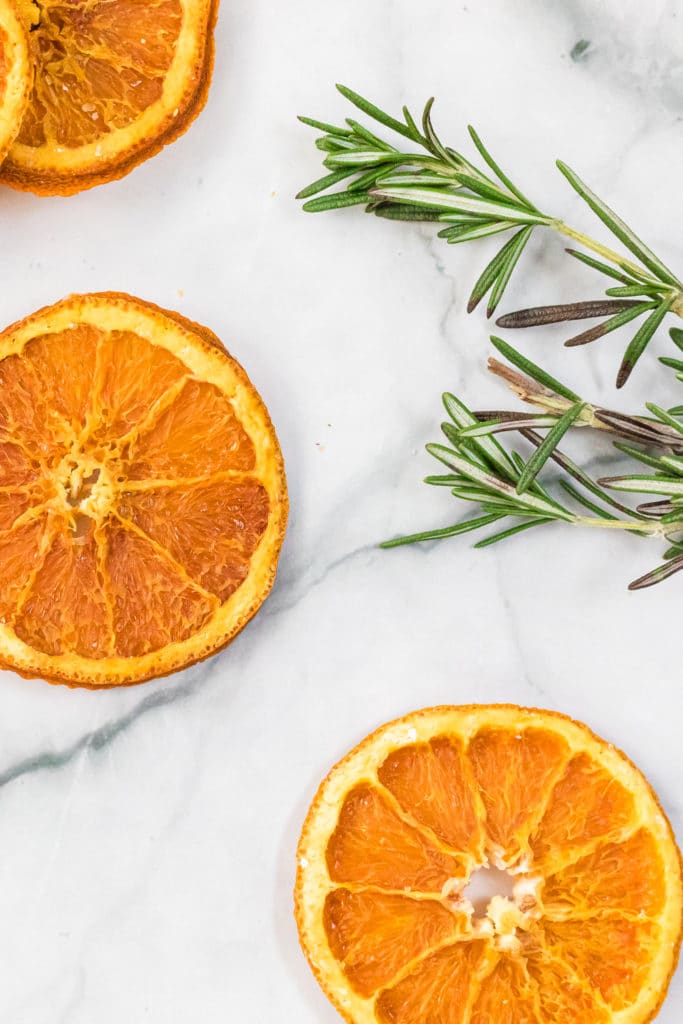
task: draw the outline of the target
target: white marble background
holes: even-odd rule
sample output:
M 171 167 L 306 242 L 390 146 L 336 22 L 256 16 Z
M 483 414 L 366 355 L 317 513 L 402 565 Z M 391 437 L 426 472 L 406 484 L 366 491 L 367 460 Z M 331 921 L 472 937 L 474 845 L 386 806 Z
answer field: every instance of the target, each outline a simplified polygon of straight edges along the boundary
M 467 537 L 436 546 L 381 552 L 375 542 L 401 531 L 452 522 L 450 497 L 420 485 L 431 464 L 422 446 L 438 436 L 441 390 L 455 389 L 476 406 L 501 401 L 499 386 L 486 378 L 487 330 L 483 315 L 465 316 L 466 296 L 486 257 L 487 247 L 447 248 L 430 228 L 377 222 L 356 210 L 315 218 L 301 214 L 292 194 L 321 172 L 311 133 L 294 121 L 298 112 L 330 119 L 348 113 L 332 84 L 341 80 L 392 109 L 437 95 L 436 122 L 449 142 L 464 146 L 465 124 L 473 121 L 510 172 L 545 206 L 588 228 L 595 224 L 552 166 L 557 155 L 569 161 L 680 271 L 683 266 L 681 168 L 683 161 L 683 7 L 679 0 L 353 0 L 337 5 L 311 0 L 222 0 L 215 82 L 206 112 L 183 140 L 121 182 L 65 201 L 0 192 L 2 321 L 6 323 L 73 290 L 125 289 L 205 322 L 223 337 L 248 370 L 270 406 L 286 455 L 293 512 L 277 586 L 263 612 L 228 651 L 197 669 L 137 689 L 108 693 L 73 692 L 3 673 L 0 682 L 0 1019 L 9 1024 L 178 1024 L 200 1019 L 205 1024 L 332 1024 L 336 1019 L 299 954 L 291 910 L 295 839 L 314 788 L 331 763 L 378 723 L 436 702 L 511 701 L 562 709 L 625 748 L 650 777 L 678 829 L 682 826 L 680 648 L 683 577 L 636 596 L 624 584 L 659 560 L 660 548 L 646 541 L 548 527 L 488 551 L 472 552 Z M 538 236 L 505 306 L 594 296 L 594 276 L 562 255 L 559 240 Z M 519 346 L 590 396 L 614 403 L 612 383 L 622 348 L 618 337 L 592 352 L 563 350 L 558 333 L 516 335 Z M 617 403 L 627 409 L 661 395 L 666 375 L 650 356 Z M 680 975 L 659 1020 L 678 1023 L 683 1009 Z M 569 56 L 581 38 L 591 42 L 581 61 Z

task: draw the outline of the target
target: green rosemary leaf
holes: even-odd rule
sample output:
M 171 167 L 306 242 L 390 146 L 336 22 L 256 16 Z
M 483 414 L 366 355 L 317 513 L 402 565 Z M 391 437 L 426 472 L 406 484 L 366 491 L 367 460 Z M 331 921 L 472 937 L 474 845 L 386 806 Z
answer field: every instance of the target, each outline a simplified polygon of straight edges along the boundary
M 577 174 L 562 161 L 558 160 L 556 165 L 575 190 L 586 202 L 593 211 L 612 232 L 656 277 L 665 282 L 676 287 L 683 287 L 662 261 L 646 246 L 614 211 L 609 207 L 581 180 Z
M 298 120 L 302 123 L 315 129 L 337 137 L 348 137 L 352 135 L 352 132 L 346 128 L 336 126 L 307 117 L 299 115 Z
M 633 297 L 645 295 L 661 297 L 661 292 L 665 290 L 666 286 L 662 285 L 658 287 L 653 286 L 649 287 L 641 284 L 611 287 L 605 290 L 605 295 L 616 297 Z
M 618 442 L 612 442 L 615 448 L 632 458 L 646 465 L 656 469 L 660 467 L 660 458 L 649 454 L 641 449 L 635 446 L 625 442 Z
M 483 527 L 503 518 L 500 513 L 492 513 L 445 528 L 426 531 L 385 541 L 380 544 L 381 548 L 387 549 L 419 542 L 442 539 L 459 535 Z
M 599 483 L 612 489 L 632 493 L 648 493 L 666 495 L 683 495 L 683 480 L 666 479 L 647 475 L 630 474 L 622 476 L 602 478 Z
M 315 198 L 310 200 L 303 204 L 302 209 L 306 212 L 316 213 L 356 205 L 364 205 L 368 202 L 365 194 L 343 191 Z
M 590 343 L 627 324 L 655 307 L 655 302 L 644 302 L 628 308 L 597 325 L 565 341 L 565 347 L 576 347 Z
M 473 225 L 485 223 L 492 223 L 491 218 L 485 215 L 466 213 L 447 213 L 449 214 L 439 213 L 439 220 L 448 226 L 442 230 L 447 231 L 450 226 Z
M 550 458 L 575 480 L 588 490 L 589 494 L 593 495 L 606 505 L 635 519 L 642 519 L 646 517 L 619 502 L 605 491 L 579 466 L 556 448 Z M 519 433 L 533 444 L 539 447 L 543 444 L 543 437 L 534 430 L 523 430 Z
M 498 505 L 509 504 L 508 500 L 503 496 L 494 494 L 485 488 L 476 486 L 469 481 L 463 480 L 462 482 L 451 488 L 451 494 L 455 497 L 465 500 L 482 503 L 486 502 Z
M 427 102 L 424 108 L 422 122 L 423 132 L 428 144 L 428 147 L 437 158 L 442 160 L 449 165 L 454 163 L 452 158 L 438 137 L 433 127 L 431 119 L 431 111 L 435 101 L 435 97 L 431 97 Z
M 439 233 L 439 237 L 444 237 L 451 244 L 455 244 L 504 232 L 516 227 L 514 223 L 509 221 L 485 222 L 480 221 L 472 224 L 471 226 L 464 225 L 456 225 Z
M 438 237 L 448 238 L 453 229 L 471 228 L 486 225 L 506 223 L 514 227 L 516 227 L 509 222 L 492 221 L 488 218 L 469 215 L 446 216 L 439 214 L 439 221 L 447 225 L 438 232 Z
M 683 568 L 683 555 L 669 561 L 637 579 L 630 584 L 628 588 L 631 591 L 643 589 L 654 585 L 665 580 Z
M 471 137 L 478 151 L 489 167 L 503 184 L 528 210 L 538 213 L 537 209 L 525 195 L 519 190 L 502 170 L 486 148 L 473 126 L 469 125 L 468 130 Z
M 376 189 L 373 194 L 379 199 L 422 205 L 430 208 L 468 213 L 479 213 L 495 219 L 510 219 L 517 223 L 544 224 L 548 222 L 547 218 L 499 203 L 494 203 L 436 189 L 400 188 Z
M 354 179 L 347 184 L 347 192 L 365 193 L 366 203 L 368 200 L 367 195 L 367 191 L 374 186 L 378 178 L 382 173 L 382 168 L 373 167 L 367 172 Z
M 447 146 L 446 150 L 451 159 L 453 166 L 457 168 L 473 175 L 478 180 L 488 182 L 493 188 L 497 184 L 485 175 L 482 171 L 473 164 L 459 152 L 452 148 Z
M 551 455 L 551 459 L 555 462 L 588 491 L 596 497 L 616 510 L 637 519 L 645 518 L 637 512 L 619 502 L 601 488 L 598 484 L 564 453 L 556 449 Z M 521 430 L 522 435 L 539 448 L 544 439 L 532 430 Z
M 380 204 L 369 206 L 368 210 L 377 216 L 384 219 L 399 221 L 441 222 L 441 215 L 436 211 L 431 211 L 419 207 L 400 204 L 380 203 Z
M 490 340 L 499 353 L 511 363 L 536 381 L 557 394 L 573 402 L 581 402 L 580 397 L 558 381 L 516 350 L 502 339 L 492 335 Z
M 401 171 L 387 173 L 385 168 L 377 183 L 377 190 L 396 187 L 423 187 L 450 188 L 450 184 L 444 181 L 444 177 L 433 173 L 428 169 L 417 173 Z
M 533 527 L 541 525 L 552 521 L 551 517 L 540 517 L 507 529 L 482 540 L 473 546 L 477 549 L 481 549 L 487 547 Z
M 665 551 L 663 557 L 668 560 L 669 559 L 678 557 L 679 555 L 683 555 L 683 544 L 678 544 L 674 543 Z
M 547 501 L 531 493 L 519 495 L 513 485 L 489 472 L 483 470 L 478 466 L 444 446 L 436 444 L 427 444 L 427 451 L 450 468 L 455 470 L 474 482 L 508 498 L 513 502 L 526 510 L 524 514 L 530 514 L 539 513 L 543 515 L 570 520 L 573 516 L 559 505 Z
M 646 407 L 657 419 L 671 427 L 680 434 L 683 435 L 683 423 L 670 413 L 654 403 L 646 403 Z
M 492 316 L 502 298 L 511 276 L 532 233 L 534 227 L 528 226 L 516 234 L 512 240 L 514 244 L 500 272 L 491 292 L 487 308 L 487 319 Z
M 671 414 L 675 416 L 683 416 L 683 405 L 671 407 L 668 411 Z
M 454 488 L 451 494 L 458 499 L 478 503 L 483 514 L 496 513 L 502 515 L 519 515 L 519 508 L 507 500 L 502 496 L 496 495 L 489 493 L 481 493 L 475 490 L 470 491 L 466 489 Z
M 675 370 L 679 373 L 683 372 L 683 361 L 679 360 L 669 357 L 659 357 L 659 362 L 666 366 Z
M 329 168 L 362 167 L 373 165 L 400 162 L 404 157 L 400 154 L 376 150 L 355 150 L 347 152 L 331 153 L 323 163 Z
M 528 462 L 517 484 L 517 494 L 523 494 L 527 490 L 563 437 L 574 423 L 585 407 L 585 403 L 577 402 L 564 413 L 549 431 L 542 443 L 536 450 Z
M 441 428 L 442 432 L 456 452 L 475 458 L 478 463 L 483 469 L 491 469 L 489 460 L 487 459 L 482 450 L 478 450 L 476 445 L 471 443 L 468 445 L 461 442 L 460 434 L 458 428 L 451 422 L 441 422 Z
M 520 511 L 516 506 L 503 503 L 497 503 L 490 500 L 486 502 L 481 502 L 480 508 L 483 513 L 488 513 L 492 514 L 497 513 L 503 516 L 508 516 L 512 518 L 520 516 Z
M 430 475 L 424 478 L 424 483 L 435 486 L 444 486 L 451 487 L 457 483 L 462 479 L 459 475 L 449 474 L 443 475 Z
M 470 296 L 467 307 L 468 314 L 472 312 L 496 282 L 500 274 L 504 272 L 508 260 L 514 252 L 518 242 L 519 232 L 507 242 L 492 259 L 485 268 L 476 282 Z
M 399 134 L 414 141 L 415 137 L 411 129 L 383 111 L 344 85 L 337 84 L 336 89 L 355 106 L 371 117 L 375 120 Z
M 357 121 L 347 117 L 346 122 L 352 132 L 354 137 L 356 137 L 363 141 L 367 142 L 377 149 L 396 152 L 395 148 L 378 137 Z
M 673 298 L 671 297 L 654 309 L 636 333 L 628 346 L 617 376 L 616 387 L 621 389 L 630 377 L 633 369 L 672 305 Z
M 683 509 L 678 508 L 661 516 L 659 521 L 666 526 L 674 526 L 683 523 Z
M 487 180 L 483 180 L 469 174 L 458 172 L 457 179 L 460 184 L 475 193 L 496 203 L 502 203 L 516 209 L 520 206 L 515 200 L 494 184 L 489 184 Z
M 518 477 L 523 472 L 526 464 L 524 460 L 518 451 L 513 450 L 509 453 L 514 463 L 516 471 Z
M 516 474 L 510 458 L 504 449 L 495 438 L 487 437 L 467 440 L 468 449 L 474 450 L 484 462 L 507 479 L 516 479 Z M 444 393 L 442 397 L 444 408 L 458 430 L 478 424 L 478 422 L 469 409 L 455 396 L 449 393 Z
M 461 440 L 474 437 L 479 437 L 498 433 L 508 430 L 518 430 L 523 426 L 529 428 L 551 428 L 557 421 L 559 416 L 551 415 L 546 416 L 540 415 L 532 415 L 512 420 L 507 423 L 499 419 L 494 419 L 483 421 L 478 421 L 477 425 L 460 430 L 458 435 Z
M 423 139 L 421 134 L 407 106 L 403 106 L 403 112 L 404 118 L 409 131 L 415 141 L 422 143 Z
M 486 229 L 493 228 L 497 228 L 499 222 L 492 222 L 482 219 L 464 219 L 454 224 L 450 224 L 446 227 L 441 229 L 437 234 L 437 237 L 447 240 L 453 238 L 457 239 L 459 235 L 474 228 L 482 228 Z M 494 229 L 491 233 L 496 233 Z
M 677 456 L 667 455 L 662 455 L 660 458 L 660 468 L 663 470 L 669 470 L 679 476 L 683 476 L 683 458 Z
M 325 190 L 340 181 L 349 177 L 353 172 L 347 169 L 343 169 L 324 176 L 312 183 L 297 194 L 296 199 L 304 199 L 317 194 Z
M 669 332 L 671 339 L 674 343 L 679 349 L 683 350 L 683 329 L 674 327 L 672 327 Z
M 357 148 L 355 142 L 350 139 L 333 137 L 329 136 L 325 136 L 314 141 L 317 149 L 323 152 L 331 154 L 346 152 L 354 152 Z
M 550 504 L 561 508 L 558 502 L 556 502 L 545 488 L 541 484 L 537 477 L 530 486 L 529 491 L 542 497 L 547 500 Z M 514 461 L 518 476 L 524 472 L 526 462 L 518 452 L 513 450 L 511 453 Z M 522 430 L 523 436 L 526 436 Z
M 572 498 L 588 510 L 600 518 L 607 519 L 612 518 L 611 513 L 590 501 L 587 497 L 579 492 L 569 481 L 561 480 L 560 485 Z
M 587 254 L 570 248 L 566 248 L 565 252 L 580 261 L 606 275 L 625 284 L 634 284 L 634 278 L 625 271 L 618 270 L 614 267 L 602 262 Z

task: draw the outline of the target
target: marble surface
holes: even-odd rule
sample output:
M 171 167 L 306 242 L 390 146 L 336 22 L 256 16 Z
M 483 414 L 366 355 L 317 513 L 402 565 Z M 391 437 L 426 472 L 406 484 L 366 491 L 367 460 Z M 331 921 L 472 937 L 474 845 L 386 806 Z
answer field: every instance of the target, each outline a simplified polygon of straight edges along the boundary
M 311 134 L 294 120 L 298 112 L 328 119 L 348 113 L 332 84 L 341 80 L 390 108 L 438 96 L 435 120 L 448 141 L 464 145 L 466 122 L 474 122 L 504 164 L 540 202 L 587 228 L 595 225 L 552 166 L 558 155 L 570 162 L 675 266 L 682 267 L 680 170 L 683 159 L 683 10 L 678 0 L 420 0 L 349 0 L 334 7 L 309 0 L 224 0 L 218 27 L 216 75 L 207 110 L 181 141 L 119 183 L 64 201 L 0 192 L 3 323 L 72 291 L 123 288 L 211 325 L 246 366 L 270 407 L 286 457 L 293 513 L 276 588 L 260 615 L 227 651 L 198 668 L 140 688 L 109 693 L 74 692 L 3 672 L 0 682 L 0 1019 L 11 1024 L 173 1024 L 197 1019 L 206 1024 L 333 1024 L 336 1019 L 299 953 L 291 909 L 295 841 L 317 782 L 337 758 L 378 723 L 418 707 L 438 703 L 512 701 L 568 711 L 626 750 L 649 775 L 676 827 L 681 828 L 680 578 L 639 596 L 626 593 L 625 583 L 657 562 L 657 544 L 552 527 L 487 551 L 474 552 L 467 539 L 383 553 L 375 545 L 388 535 L 454 521 L 450 498 L 420 484 L 431 465 L 422 445 L 438 436 L 441 391 L 449 387 L 480 406 L 501 400 L 500 386 L 486 377 L 487 329 L 483 316 L 464 314 L 468 291 L 485 260 L 488 245 L 448 249 L 429 228 L 378 222 L 355 210 L 316 218 L 302 215 L 292 195 L 320 172 Z M 538 237 L 506 305 L 594 296 L 594 278 L 562 255 L 558 239 Z M 612 383 L 621 350 L 618 338 L 591 352 L 563 350 L 557 332 L 515 339 L 576 388 L 614 404 Z M 637 409 L 666 379 L 651 356 L 616 404 Z M 674 1024 L 683 1014 L 683 982 L 677 977 L 659 1021 Z M 570 53 L 582 38 L 591 43 L 578 61 Z

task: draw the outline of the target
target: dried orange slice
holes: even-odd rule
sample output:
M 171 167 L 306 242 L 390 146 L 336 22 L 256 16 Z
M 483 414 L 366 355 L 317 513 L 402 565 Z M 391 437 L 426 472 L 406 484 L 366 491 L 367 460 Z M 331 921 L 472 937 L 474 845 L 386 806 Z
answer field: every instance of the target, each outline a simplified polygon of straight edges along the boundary
M 21 16 L 18 12 L 11 0 L 0 0 L 0 162 L 18 134 L 27 105 L 33 77 L 29 56 L 28 35 Z
M 288 513 L 282 457 L 268 413 L 245 373 L 211 332 L 174 314 L 126 295 L 107 293 L 72 297 L 31 316 L 0 334 L 0 661 L 21 673 L 71 685 L 104 686 L 135 683 L 179 669 L 210 655 L 228 643 L 256 612 L 271 589 Z
M 17 188 L 43 194 L 70 194 L 122 176 L 184 132 L 205 104 L 213 62 L 213 30 L 218 0 L 40 0 L 35 5 L 23 0 L 28 11 L 34 13 L 30 34 L 31 57 L 35 67 L 33 87 L 19 134 L 0 170 L 0 180 Z
M 411 714 L 372 733 L 328 774 L 312 804 L 299 842 L 295 908 L 302 945 L 320 985 L 345 1019 L 353 1024 L 640 1024 L 651 1019 L 661 1004 L 677 960 L 681 934 L 682 890 L 680 857 L 668 822 L 649 784 L 624 755 L 579 724 L 558 714 L 509 706 L 440 707 Z M 473 902 L 475 886 L 494 868 L 508 891 L 490 893 L 479 909 Z

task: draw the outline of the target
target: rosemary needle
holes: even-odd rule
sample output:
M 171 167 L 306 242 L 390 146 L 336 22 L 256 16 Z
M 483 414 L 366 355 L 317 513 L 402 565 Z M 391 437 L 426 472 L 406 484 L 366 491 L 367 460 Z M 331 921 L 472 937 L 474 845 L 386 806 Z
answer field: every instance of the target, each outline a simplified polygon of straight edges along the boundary
M 458 397 L 444 394 L 444 405 L 450 419 L 441 426 L 449 445 L 429 444 L 426 450 L 447 468 L 448 473 L 426 477 L 427 484 L 449 488 L 455 498 L 478 506 L 479 514 L 453 525 L 393 539 L 381 545 L 387 547 L 443 539 L 495 525 L 500 528 L 476 543 L 475 548 L 487 547 L 536 527 L 554 523 L 597 529 L 619 530 L 666 541 L 665 563 L 630 584 L 630 589 L 641 590 L 663 581 L 683 569 L 683 418 L 652 403 L 648 404 L 649 417 L 631 416 L 600 408 L 583 399 L 498 338 L 491 339 L 515 369 L 492 360 L 489 367 L 523 399 L 543 410 L 541 414 L 500 411 L 477 413 L 470 411 Z M 615 448 L 651 472 L 637 472 L 595 480 L 558 448 L 566 434 L 579 427 L 605 431 L 617 438 Z M 517 435 L 532 445 L 528 457 L 505 449 L 500 438 Z M 562 500 L 551 492 L 547 483 L 541 485 L 538 478 L 551 462 L 562 471 L 550 483 L 553 490 L 558 483 L 564 493 Z M 613 492 L 654 495 L 659 498 L 632 508 L 616 499 Z
M 385 547 L 440 540 L 478 531 L 488 531 L 474 546 L 485 547 L 553 523 L 597 529 L 619 530 L 665 541 L 664 562 L 630 584 L 632 591 L 648 588 L 683 570 L 683 404 L 669 409 L 649 402 L 646 415 L 630 415 L 591 404 L 498 337 L 490 339 L 506 363 L 490 358 L 488 367 L 524 401 L 537 407 L 535 412 L 472 412 L 459 397 L 446 393 L 443 399 L 448 418 L 441 426 L 447 444 L 429 444 L 426 449 L 446 470 L 426 477 L 426 484 L 448 489 L 456 500 L 477 508 L 472 518 L 384 542 Z M 516 329 L 563 322 L 598 321 L 565 341 L 570 348 L 585 346 L 634 323 L 617 375 L 617 388 L 624 385 L 668 314 L 683 317 L 683 283 L 607 204 L 564 162 L 556 162 L 564 178 L 626 251 L 617 252 L 538 208 L 498 164 L 474 128 L 468 129 L 482 167 L 441 141 L 432 123 L 433 98 L 426 105 L 419 123 L 405 106 L 399 120 L 344 86 L 337 86 L 342 95 L 372 121 L 400 136 L 400 145 L 391 144 L 359 120 L 348 118 L 344 127 L 302 117 L 301 121 L 323 134 L 317 141 L 327 173 L 298 193 L 308 213 L 361 205 L 376 216 L 396 220 L 437 222 L 441 239 L 454 246 L 497 235 L 507 236 L 475 282 L 467 308 L 471 312 L 486 298 L 486 316 L 494 315 L 536 229 L 549 229 L 573 241 L 565 252 L 607 281 L 606 297 L 570 304 L 549 304 L 506 314 L 496 322 L 501 328 Z M 633 472 L 595 480 L 558 447 L 579 427 L 611 434 L 616 448 L 633 463 Z M 661 361 L 683 382 L 683 358 L 662 357 Z M 512 437 L 531 447 L 526 456 L 502 443 Z M 683 353 L 683 328 L 669 330 L 674 346 Z M 636 495 L 655 497 L 632 507 L 624 502 Z M 548 478 L 548 465 L 555 466 L 554 478 Z
M 498 320 L 499 327 L 527 327 L 565 320 L 600 319 L 599 324 L 566 341 L 570 348 L 596 341 L 634 321 L 640 321 L 626 349 L 617 377 L 617 387 L 623 387 L 667 314 L 683 316 L 683 283 L 611 208 L 566 164 L 557 160 L 557 167 L 571 186 L 627 252 L 620 254 L 567 224 L 560 218 L 543 213 L 517 186 L 492 155 L 477 132 L 470 125 L 469 134 L 484 167 L 478 166 L 458 151 L 442 143 L 432 123 L 433 98 L 426 103 L 419 126 L 405 106 L 399 120 L 345 86 L 337 86 L 342 95 L 368 118 L 401 137 L 400 146 L 390 144 L 355 118 L 338 127 L 302 116 L 301 122 L 325 134 L 316 143 L 325 154 L 324 163 L 328 173 L 300 191 L 306 212 L 319 212 L 360 205 L 377 216 L 393 219 L 435 221 L 441 225 L 439 236 L 450 244 L 461 244 L 501 233 L 510 236 L 477 278 L 467 305 L 470 313 L 488 296 L 486 316 L 495 314 L 535 229 L 548 228 L 582 246 L 565 251 L 613 283 L 606 290 L 608 298 L 562 306 L 548 305 L 509 314 Z

